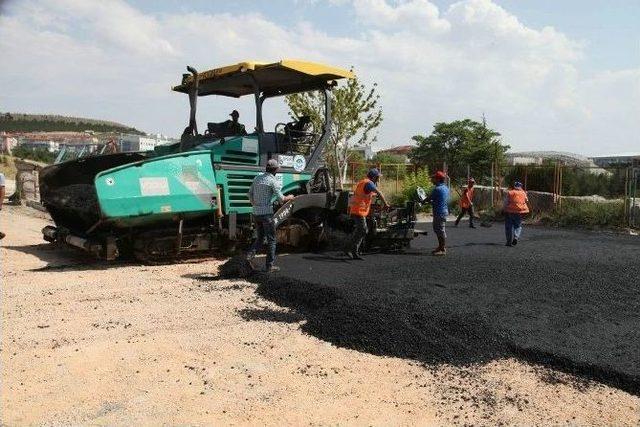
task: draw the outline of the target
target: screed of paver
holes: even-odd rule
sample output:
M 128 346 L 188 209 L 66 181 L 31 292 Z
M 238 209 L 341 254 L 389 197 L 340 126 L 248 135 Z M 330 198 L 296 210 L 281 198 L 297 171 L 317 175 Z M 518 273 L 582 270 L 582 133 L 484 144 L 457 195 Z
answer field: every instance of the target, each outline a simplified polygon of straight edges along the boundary
M 465 367 L 444 365 L 425 366 L 413 360 L 381 356 L 338 347 L 304 332 L 305 317 L 256 295 L 256 285 L 242 281 L 204 281 L 216 272 L 219 261 L 194 262 L 165 266 L 150 266 L 98 263 L 77 252 L 41 245 L 40 231 L 46 220 L 29 216 L 21 209 L 6 206 L 0 214 L 0 229 L 8 233 L 0 249 L 2 265 L 2 358 L 1 423 L 9 425 L 48 424 L 130 425 L 135 424 L 312 424 L 439 425 L 458 424 L 491 425 L 502 423 L 526 425 L 552 423 L 638 425 L 640 399 L 615 388 L 577 381 L 572 376 L 510 358 Z

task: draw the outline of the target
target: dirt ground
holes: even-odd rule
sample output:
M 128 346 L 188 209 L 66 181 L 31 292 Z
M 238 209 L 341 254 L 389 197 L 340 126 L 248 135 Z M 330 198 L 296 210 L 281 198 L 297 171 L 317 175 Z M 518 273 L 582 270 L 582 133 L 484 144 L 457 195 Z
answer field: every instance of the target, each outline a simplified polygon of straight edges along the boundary
M 56 248 L 42 242 L 40 231 L 47 221 L 26 208 L 6 206 L 0 213 L 0 229 L 7 233 L 0 250 L 2 268 L 1 423 L 8 425 L 53 424 L 137 425 L 142 424 L 221 424 L 408 425 L 493 424 L 530 425 L 568 424 L 579 425 L 638 425 L 640 421 L 640 398 L 617 388 L 514 357 L 496 357 L 483 361 L 426 363 L 418 357 L 396 357 L 355 350 L 359 346 L 337 343 L 308 328 L 307 322 L 318 321 L 259 290 L 263 286 L 245 281 L 211 281 L 221 261 L 208 260 L 162 266 L 98 263 L 75 251 Z

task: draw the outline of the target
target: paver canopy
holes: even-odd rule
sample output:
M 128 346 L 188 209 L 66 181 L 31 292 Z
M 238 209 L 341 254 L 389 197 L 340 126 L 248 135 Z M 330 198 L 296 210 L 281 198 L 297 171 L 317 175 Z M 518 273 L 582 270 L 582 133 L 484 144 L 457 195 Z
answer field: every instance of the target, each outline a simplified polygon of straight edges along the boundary
M 324 88 L 328 82 L 343 78 L 353 78 L 354 76 L 352 72 L 339 68 L 311 62 L 294 60 L 284 60 L 274 63 L 266 63 L 249 61 L 222 67 L 202 72 L 198 74 L 199 87 L 198 96 L 215 95 L 238 97 L 256 93 L 256 86 L 265 96 L 272 96 Z M 174 91 L 188 93 L 190 86 L 193 82 L 194 76 L 185 74 L 180 85 L 173 87 Z

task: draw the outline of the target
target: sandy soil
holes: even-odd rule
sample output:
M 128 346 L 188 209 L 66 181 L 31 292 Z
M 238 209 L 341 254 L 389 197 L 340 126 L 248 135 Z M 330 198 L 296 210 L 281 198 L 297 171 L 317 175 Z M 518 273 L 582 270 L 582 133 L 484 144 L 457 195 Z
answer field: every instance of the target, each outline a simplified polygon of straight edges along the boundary
M 220 261 L 202 261 L 166 266 L 150 266 L 98 263 L 72 250 L 57 249 L 41 242 L 40 230 L 47 220 L 29 214 L 27 209 L 6 206 L 0 214 L 0 229 L 7 233 L 0 250 L 2 269 L 1 423 L 8 425 L 53 424 L 131 425 L 136 424 L 317 424 L 386 425 L 513 424 L 638 425 L 640 421 L 640 399 L 625 392 L 511 358 L 462 367 L 447 365 L 427 367 L 413 360 L 378 356 L 338 347 L 302 332 L 304 320 L 297 314 L 256 295 L 256 285 L 242 281 L 212 281 L 209 276 L 215 274 Z

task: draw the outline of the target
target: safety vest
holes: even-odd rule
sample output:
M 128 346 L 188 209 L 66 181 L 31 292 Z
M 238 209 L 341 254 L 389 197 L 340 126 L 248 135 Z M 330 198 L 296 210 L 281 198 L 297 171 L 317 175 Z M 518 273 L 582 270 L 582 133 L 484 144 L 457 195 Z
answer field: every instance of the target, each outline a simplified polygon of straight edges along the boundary
M 350 207 L 350 214 L 364 217 L 368 216 L 373 197 L 373 192 L 366 194 L 365 191 L 365 187 L 368 183 L 372 182 L 370 179 L 366 178 L 358 182 L 354 191 L 354 194 L 351 200 Z
M 465 192 L 463 192 L 462 196 L 460 199 L 460 204 L 461 208 L 469 208 L 473 200 L 474 193 L 474 189 L 472 186 L 471 188 L 467 187 Z
M 517 213 L 524 214 L 529 212 L 529 209 L 527 205 L 527 195 L 525 191 L 521 189 L 512 189 L 507 192 L 507 202 L 505 210 L 509 213 Z

